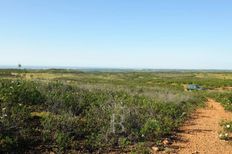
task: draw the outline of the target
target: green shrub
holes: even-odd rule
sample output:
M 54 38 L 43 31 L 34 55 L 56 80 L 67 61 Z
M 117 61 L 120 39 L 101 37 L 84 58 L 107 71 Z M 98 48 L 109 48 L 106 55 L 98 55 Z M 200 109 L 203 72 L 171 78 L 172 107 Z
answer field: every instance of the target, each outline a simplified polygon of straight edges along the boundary
M 30 119 L 30 113 L 29 111 L 24 105 L 11 103 L 5 102 L 0 104 L 1 105 L 0 116 L 0 126 L 1 132 L 0 137 L 1 141 L 4 141 L 0 145 L 0 152 L 9 151 L 13 152 L 14 151 L 19 151 L 23 150 L 31 144 L 31 143 L 27 141 L 30 140 L 33 135 L 32 134 Z
M 135 148 L 133 149 L 131 153 L 134 154 L 150 154 L 151 152 L 150 148 L 143 142 L 138 142 L 140 143 L 136 144 Z
M 42 132 L 44 143 L 51 145 L 51 148 L 58 148 L 58 151 L 66 151 L 69 147 L 70 149 L 71 145 L 73 138 L 78 139 L 79 139 L 84 135 L 84 121 L 81 119 L 77 117 L 73 117 L 67 114 L 59 115 L 48 114 L 50 115 L 46 116 L 45 116 L 41 118 Z M 74 148 L 79 148 L 77 147 L 71 147 Z
M 218 92 L 216 93 L 210 93 L 209 96 L 215 99 L 222 104 L 225 109 L 225 110 L 232 111 L 232 92 Z
M 223 129 L 225 132 L 232 133 L 232 121 L 223 121 L 219 124 L 223 127 Z
M 141 130 L 141 134 L 145 136 L 145 138 L 148 138 L 149 140 L 153 140 L 160 136 L 162 132 L 161 123 L 158 121 L 154 119 L 148 119 Z
M 3 80 L 2 82 L 1 80 L 0 97 L 0 101 L 3 102 L 15 103 L 19 103 L 27 105 L 33 105 L 40 104 L 44 102 L 45 102 L 45 98 L 40 92 L 37 87 L 35 83 L 27 81 L 19 80 L 14 81 L 7 80 Z
M 62 132 L 57 131 L 55 134 L 54 138 L 55 138 L 56 145 L 57 145 L 59 153 L 60 152 L 65 152 L 71 143 L 72 142 L 70 138 L 70 135 Z

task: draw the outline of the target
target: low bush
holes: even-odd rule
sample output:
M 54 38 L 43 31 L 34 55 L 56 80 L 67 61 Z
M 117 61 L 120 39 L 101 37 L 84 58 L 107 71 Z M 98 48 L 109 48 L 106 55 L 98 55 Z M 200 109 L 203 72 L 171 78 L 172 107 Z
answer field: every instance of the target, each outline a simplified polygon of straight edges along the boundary
M 223 105 L 226 110 L 231 111 L 232 111 L 232 92 L 218 92 L 216 93 L 211 93 L 210 96 L 215 99 Z
M 230 140 L 232 137 L 232 121 L 222 121 L 220 124 L 220 125 L 223 129 L 224 130 L 219 133 L 219 137 L 221 140 L 225 140 L 232 141 Z
M 33 105 L 40 104 L 45 102 L 45 98 L 44 97 L 38 89 L 36 84 L 32 82 L 20 80 L 3 80 L 1 81 L 0 82 L 0 102 L 17 103 L 19 103 L 27 105 Z
M 30 120 L 30 114 L 29 110 L 25 106 L 21 104 L 5 102 L 1 102 L 0 107 L 0 128 L 1 132 L 0 137 L 0 152 L 7 152 L 11 151 L 12 152 L 25 150 L 26 148 L 30 146 L 30 142 L 27 141 L 31 139 L 31 130 L 30 123 L 27 122 Z

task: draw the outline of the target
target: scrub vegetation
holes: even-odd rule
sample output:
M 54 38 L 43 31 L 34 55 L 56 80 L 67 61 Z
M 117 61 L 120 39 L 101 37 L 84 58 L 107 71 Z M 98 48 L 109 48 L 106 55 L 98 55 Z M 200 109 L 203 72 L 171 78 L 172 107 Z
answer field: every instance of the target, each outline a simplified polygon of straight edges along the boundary
M 207 97 L 213 97 L 223 104 L 226 109 L 232 111 L 232 99 L 231 92 L 226 89 L 232 86 L 232 73 L 226 72 L 205 73 L 201 72 L 91 72 L 84 72 L 72 70 L 52 70 L 0 70 L 0 153 L 24 152 L 31 153 L 38 151 L 45 153 L 51 152 L 62 153 L 106 153 L 115 151 L 118 152 L 149 153 L 152 146 L 164 147 L 163 141 L 170 137 L 181 125 L 196 108 L 204 106 Z M 189 92 L 185 90 L 186 84 L 198 84 L 207 89 L 203 91 L 195 91 Z M 224 125 L 232 124 L 227 122 Z

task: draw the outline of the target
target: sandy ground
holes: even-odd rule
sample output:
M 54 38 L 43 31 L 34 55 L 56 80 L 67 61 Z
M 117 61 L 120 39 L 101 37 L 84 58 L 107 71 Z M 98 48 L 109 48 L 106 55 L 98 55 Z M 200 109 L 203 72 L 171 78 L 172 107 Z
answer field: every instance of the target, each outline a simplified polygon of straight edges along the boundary
M 213 100 L 209 99 L 207 103 L 207 107 L 205 108 L 199 109 L 193 114 L 191 119 L 187 121 L 184 125 L 180 130 L 177 135 L 179 139 L 170 147 L 176 149 L 175 151 L 179 154 L 198 154 L 196 153 L 203 154 L 232 154 L 232 145 L 225 141 L 219 139 L 219 133 L 221 129 L 219 123 L 224 119 L 232 120 L 232 113 L 225 111 L 221 105 Z
M 232 91 L 232 87 L 224 87 L 220 88 L 217 88 L 210 90 L 207 91 L 221 92 Z

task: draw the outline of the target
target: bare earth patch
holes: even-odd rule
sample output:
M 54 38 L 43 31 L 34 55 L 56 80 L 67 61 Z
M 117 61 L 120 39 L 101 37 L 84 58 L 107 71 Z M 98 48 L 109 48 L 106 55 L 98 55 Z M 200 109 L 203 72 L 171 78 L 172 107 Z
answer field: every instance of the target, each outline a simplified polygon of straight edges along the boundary
M 232 87 L 223 87 L 221 88 L 216 88 L 208 91 L 221 92 L 232 91 Z
M 171 146 L 172 148 L 176 149 L 177 153 L 182 154 L 193 154 L 197 153 L 202 154 L 232 154 L 232 145 L 225 141 L 219 139 L 219 135 L 218 135 L 221 130 L 221 128 L 218 124 L 223 120 L 232 120 L 232 113 L 225 111 L 223 107 L 217 102 L 211 99 L 209 99 L 207 103 L 207 107 L 205 108 L 199 109 L 193 114 L 191 119 L 185 123 L 183 127 L 180 130 L 177 135 L 179 139 Z

